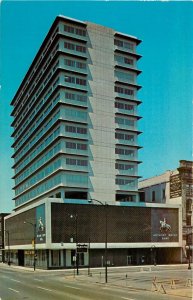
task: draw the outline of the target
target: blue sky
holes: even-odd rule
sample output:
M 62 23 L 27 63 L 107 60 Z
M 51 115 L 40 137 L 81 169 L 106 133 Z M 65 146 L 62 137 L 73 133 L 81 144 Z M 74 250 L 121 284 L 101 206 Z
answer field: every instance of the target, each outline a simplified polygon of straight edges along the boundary
M 144 117 L 139 123 L 139 129 L 143 132 L 139 142 L 143 147 L 138 158 L 143 161 L 139 169 L 139 174 L 145 178 L 160 174 L 170 169 L 176 169 L 181 159 L 192 160 L 192 110 L 193 78 L 193 2 L 162 2 L 94 1 L 73 1 L 45 2 L 31 1 L 27 2 L 3 1 L 1 5 L 0 28 L 0 51 L 0 82 L 1 86 L 0 95 L 0 185 L 0 212 L 6 212 L 13 209 L 12 192 L 13 183 L 11 179 L 13 172 L 11 168 L 13 162 L 11 158 L 12 152 L 11 145 L 13 141 L 10 137 L 12 130 L 10 126 L 12 120 L 10 116 L 11 110 L 10 103 L 44 38 L 56 16 L 60 14 L 81 20 L 97 23 L 137 37 L 143 40 L 142 44 L 138 47 L 138 52 L 144 56 L 139 62 L 138 66 L 143 72 L 139 77 L 138 81 L 143 87 L 138 96 L 143 102 L 139 109 L 139 114 Z

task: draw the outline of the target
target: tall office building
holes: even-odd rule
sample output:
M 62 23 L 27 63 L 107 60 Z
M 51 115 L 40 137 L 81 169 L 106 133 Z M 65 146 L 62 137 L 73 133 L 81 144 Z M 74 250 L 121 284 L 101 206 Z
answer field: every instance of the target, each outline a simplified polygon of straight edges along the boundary
M 137 91 L 141 88 L 137 83 L 137 75 L 141 72 L 137 67 L 137 61 L 141 56 L 135 52 L 140 40 L 135 37 L 115 31 L 115 30 L 88 22 L 84 22 L 62 16 L 57 16 L 11 103 L 13 107 L 12 115 L 14 119 L 12 125 L 14 129 L 13 136 L 14 140 L 13 147 L 15 191 L 15 211 L 46 197 L 62 198 L 64 202 L 73 201 L 80 202 L 87 199 L 96 199 L 112 204 L 123 201 L 138 202 L 138 151 L 139 147 L 137 138 L 139 133 L 137 124 L 139 119 L 137 108 L 141 102 L 137 97 Z

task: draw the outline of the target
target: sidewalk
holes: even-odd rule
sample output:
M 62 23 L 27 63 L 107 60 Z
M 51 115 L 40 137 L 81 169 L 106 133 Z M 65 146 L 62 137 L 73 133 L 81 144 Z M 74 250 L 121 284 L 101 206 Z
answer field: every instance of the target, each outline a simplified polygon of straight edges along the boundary
M 75 280 L 79 282 L 83 282 L 96 284 L 101 285 L 116 286 L 120 288 L 127 289 L 141 290 L 148 291 L 153 293 L 173 295 L 183 297 L 190 299 L 193 299 L 193 281 L 192 276 L 188 277 L 189 281 L 185 277 L 184 280 L 176 280 L 171 286 L 172 279 L 163 280 L 157 285 L 158 289 L 152 288 L 152 284 L 153 272 L 152 277 L 150 276 L 144 279 L 145 272 L 141 271 L 139 267 L 137 268 L 132 268 L 134 273 L 138 272 L 139 275 L 142 275 L 142 278 L 137 278 L 137 273 L 135 278 L 131 278 L 128 271 L 126 275 L 123 273 L 118 275 L 114 274 L 108 273 L 108 283 L 105 283 L 104 278 L 104 271 L 101 275 L 101 272 L 96 273 L 96 269 L 92 276 L 85 275 L 65 276 L 65 279 L 70 280 Z M 146 265 L 144 269 L 148 270 L 149 266 Z
M 116 286 L 120 288 L 127 289 L 141 290 L 148 291 L 154 293 L 165 294 L 179 296 L 184 297 L 189 299 L 193 299 L 193 291 L 192 286 L 186 286 L 185 282 L 182 284 L 176 284 L 176 288 L 172 288 L 171 289 L 170 284 L 163 284 L 165 290 L 161 289 L 158 291 L 152 290 L 152 283 L 150 280 L 145 282 L 139 281 L 138 282 L 133 280 L 123 279 L 109 279 L 107 284 L 104 282 L 104 278 L 100 278 L 100 276 L 89 276 L 83 275 L 75 276 L 75 277 L 71 275 L 72 276 L 66 276 L 65 279 L 71 280 L 75 280 L 79 282 L 94 283 L 100 285 Z

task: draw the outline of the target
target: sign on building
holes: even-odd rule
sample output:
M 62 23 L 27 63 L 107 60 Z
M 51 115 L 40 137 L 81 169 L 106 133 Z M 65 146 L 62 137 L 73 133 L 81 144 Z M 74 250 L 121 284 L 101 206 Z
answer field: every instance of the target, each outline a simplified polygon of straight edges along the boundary
M 170 198 L 176 198 L 182 196 L 182 186 L 180 176 L 179 174 L 175 175 L 170 176 Z

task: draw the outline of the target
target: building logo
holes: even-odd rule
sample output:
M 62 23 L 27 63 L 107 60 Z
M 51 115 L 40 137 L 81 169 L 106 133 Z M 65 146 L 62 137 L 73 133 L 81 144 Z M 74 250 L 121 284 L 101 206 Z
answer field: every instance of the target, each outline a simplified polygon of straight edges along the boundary
M 160 220 L 160 232 L 163 233 L 167 233 L 171 231 L 171 225 L 167 224 L 166 219 L 165 217 L 163 220 Z
M 179 214 L 178 216 L 179 211 L 178 208 L 158 208 L 160 209 L 154 208 L 156 209 L 152 209 L 152 214 L 151 225 L 152 227 L 151 232 L 152 242 L 179 242 Z
M 38 221 L 38 232 L 40 232 L 44 231 L 45 227 L 42 220 L 42 217 L 40 217 Z
M 44 204 L 37 207 L 36 208 L 36 223 L 37 225 L 36 230 L 36 235 L 37 243 L 45 243 L 46 241 L 46 227 L 45 210 L 45 206 Z

